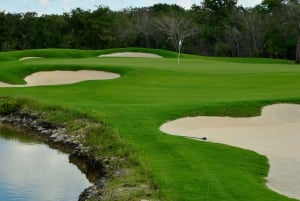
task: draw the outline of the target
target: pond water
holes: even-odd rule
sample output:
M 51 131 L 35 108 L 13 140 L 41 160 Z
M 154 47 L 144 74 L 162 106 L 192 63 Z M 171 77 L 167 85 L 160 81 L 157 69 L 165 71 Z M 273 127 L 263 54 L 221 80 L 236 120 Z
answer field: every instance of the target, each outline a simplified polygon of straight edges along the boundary
M 83 190 L 92 185 L 74 164 L 69 163 L 68 155 L 57 150 L 51 149 L 46 145 L 37 141 L 33 140 L 20 131 L 18 132 L 10 128 L 5 127 L 0 125 L 0 201 L 76 201 Z

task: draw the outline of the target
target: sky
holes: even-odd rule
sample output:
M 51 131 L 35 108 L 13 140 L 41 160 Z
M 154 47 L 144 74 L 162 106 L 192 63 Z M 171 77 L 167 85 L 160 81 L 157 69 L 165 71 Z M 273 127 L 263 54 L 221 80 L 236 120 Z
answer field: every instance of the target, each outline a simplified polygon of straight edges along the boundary
M 34 11 L 40 14 L 60 14 L 64 12 L 68 12 L 72 9 L 79 8 L 86 10 L 94 10 L 97 6 L 101 5 L 106 6 L 115 11 L 120 10 L 131 7 L 141 7 L 150 6 L 154 4 L 160 3 L 175 4 L 179 5 L 187 9 L 191 7 L 192 4 L 200 5 L 201 0 L 142 0 L 144 1 L 138 0 L 0 0 L 0 11 L 3 11 L 13 13 L 22 13 Z M 238 0 L 238 5 L 241 5 L 245 7 L 252 7 L 256 5 L 261 3 L 262 0 Z

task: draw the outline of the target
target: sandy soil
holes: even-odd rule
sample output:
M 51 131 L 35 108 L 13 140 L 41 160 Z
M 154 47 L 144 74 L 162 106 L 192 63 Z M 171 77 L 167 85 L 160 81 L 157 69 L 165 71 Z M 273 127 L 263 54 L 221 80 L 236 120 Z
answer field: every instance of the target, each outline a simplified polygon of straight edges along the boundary
M 132 52 L 120 52 L 118 53 L 106 54 L 98 56 L 99 57 L 135 57 L 152 58 L 164 58 L 160 56 L 155 54 L 148 53 Z
M 27 87 L 34 86 L 55 85 L 68 84 L 75 83 L 87 80 L 105 80 L 118 78 L 121 76 L 118 74 L 107 72 L 100 71 L 86 70 L 81 70 L 79 71 L 49 71 L 39 72 L 32 74 L 28 76 L 23 79 L 28 83 L 24 85 L 13 85 L 1 82 L 0 83 L 0 87 Z
M 20 58 L 19 61 L 27 60 L 32 59 L 39 59 L 43 57 L 22 57 L 24 58 Z
M 188 117 L 165 123 L 160 127 L 161 131 L 169 134 L 190 137 L 198 139 L 206 137 L 208 141 L 230 145 L 255 151 L 268 157 L 270 165 L 270 170 L 267 178 L 267 184 L 272 190 L 290 197 L 300 199 L 300 111 L 300 105 L 290 104 L 275 104 L 263 108 L 262 115 L 258 117 L 244 118 L 218 117 Z

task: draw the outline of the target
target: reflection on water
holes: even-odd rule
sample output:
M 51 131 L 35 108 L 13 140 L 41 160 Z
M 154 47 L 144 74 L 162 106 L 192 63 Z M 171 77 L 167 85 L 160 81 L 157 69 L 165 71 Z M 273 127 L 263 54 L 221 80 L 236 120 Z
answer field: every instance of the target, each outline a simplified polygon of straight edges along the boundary
M 7 201 L 68 201 L 77 200 L 80 193 L 86 188 L 91 185 L 85 177 L 85 175 L 80 172 L 75 165 L 69 163 L 68 155 L 55 150 L 51 149 L 46 145 L 35 142 L 24 135 L 10 129 L 4 128 L 0 126 L 0 200 Z

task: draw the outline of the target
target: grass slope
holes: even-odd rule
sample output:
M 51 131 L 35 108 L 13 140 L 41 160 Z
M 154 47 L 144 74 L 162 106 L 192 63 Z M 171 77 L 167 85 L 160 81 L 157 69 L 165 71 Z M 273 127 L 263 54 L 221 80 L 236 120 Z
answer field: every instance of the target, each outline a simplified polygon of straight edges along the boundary
M 90 51 L 50 49 L 3 53 L 0 54 L 0 81 L 6 81 L 12 83 L 23 83 L 22 79 L 25 75 L 42 70 L 69 69 L 97 69 L 120 73 L 122 77 L 116 80 L 100 81 L 87 81 L 71 85 L 27 88 L 0 88 L 0 96 L 21 97 L 27 97 L 51 105 L 55 105 L 89 114 L 97 119 L 105 120 L 124 140 L 130 144 L 145 166 L 151 172 L 154 181 L 159 187 L 162 200 L 195 200 L 216 201 L 214 200 L 231 201 L 235 200 L 244 201 L 254 200 L 267 201 L 279 201 L 292 200 L 269 190 L 265 185 L 264 179 L 268 171 L 268 163 L 266 158 L 253 152 L 223 145 L 203 142 L 162 134 L 158 128 L 165 121 L 188 115 L 213 115 L 248 116 L 259 115 L 261 107 L 267 104 L 278 102 L 300 102 L 300 67 L 289 61 L 265 59 L 213 58 L 184 55 L 180 65 L 177 65 L 176 53 L 165 52 L 159 49 L 157 53 L 168 58 L 162 59 L 136 58 L 95 58 L 100 54 L 121 50 Z M 48 59 L 16 61 L 22 56 L 42 56 Z M 135 49 L 129 48 L 121 51 L 139 51 L 155 53 L 156 50 Z M 97 135 L 93 140 L 97 142 Z

